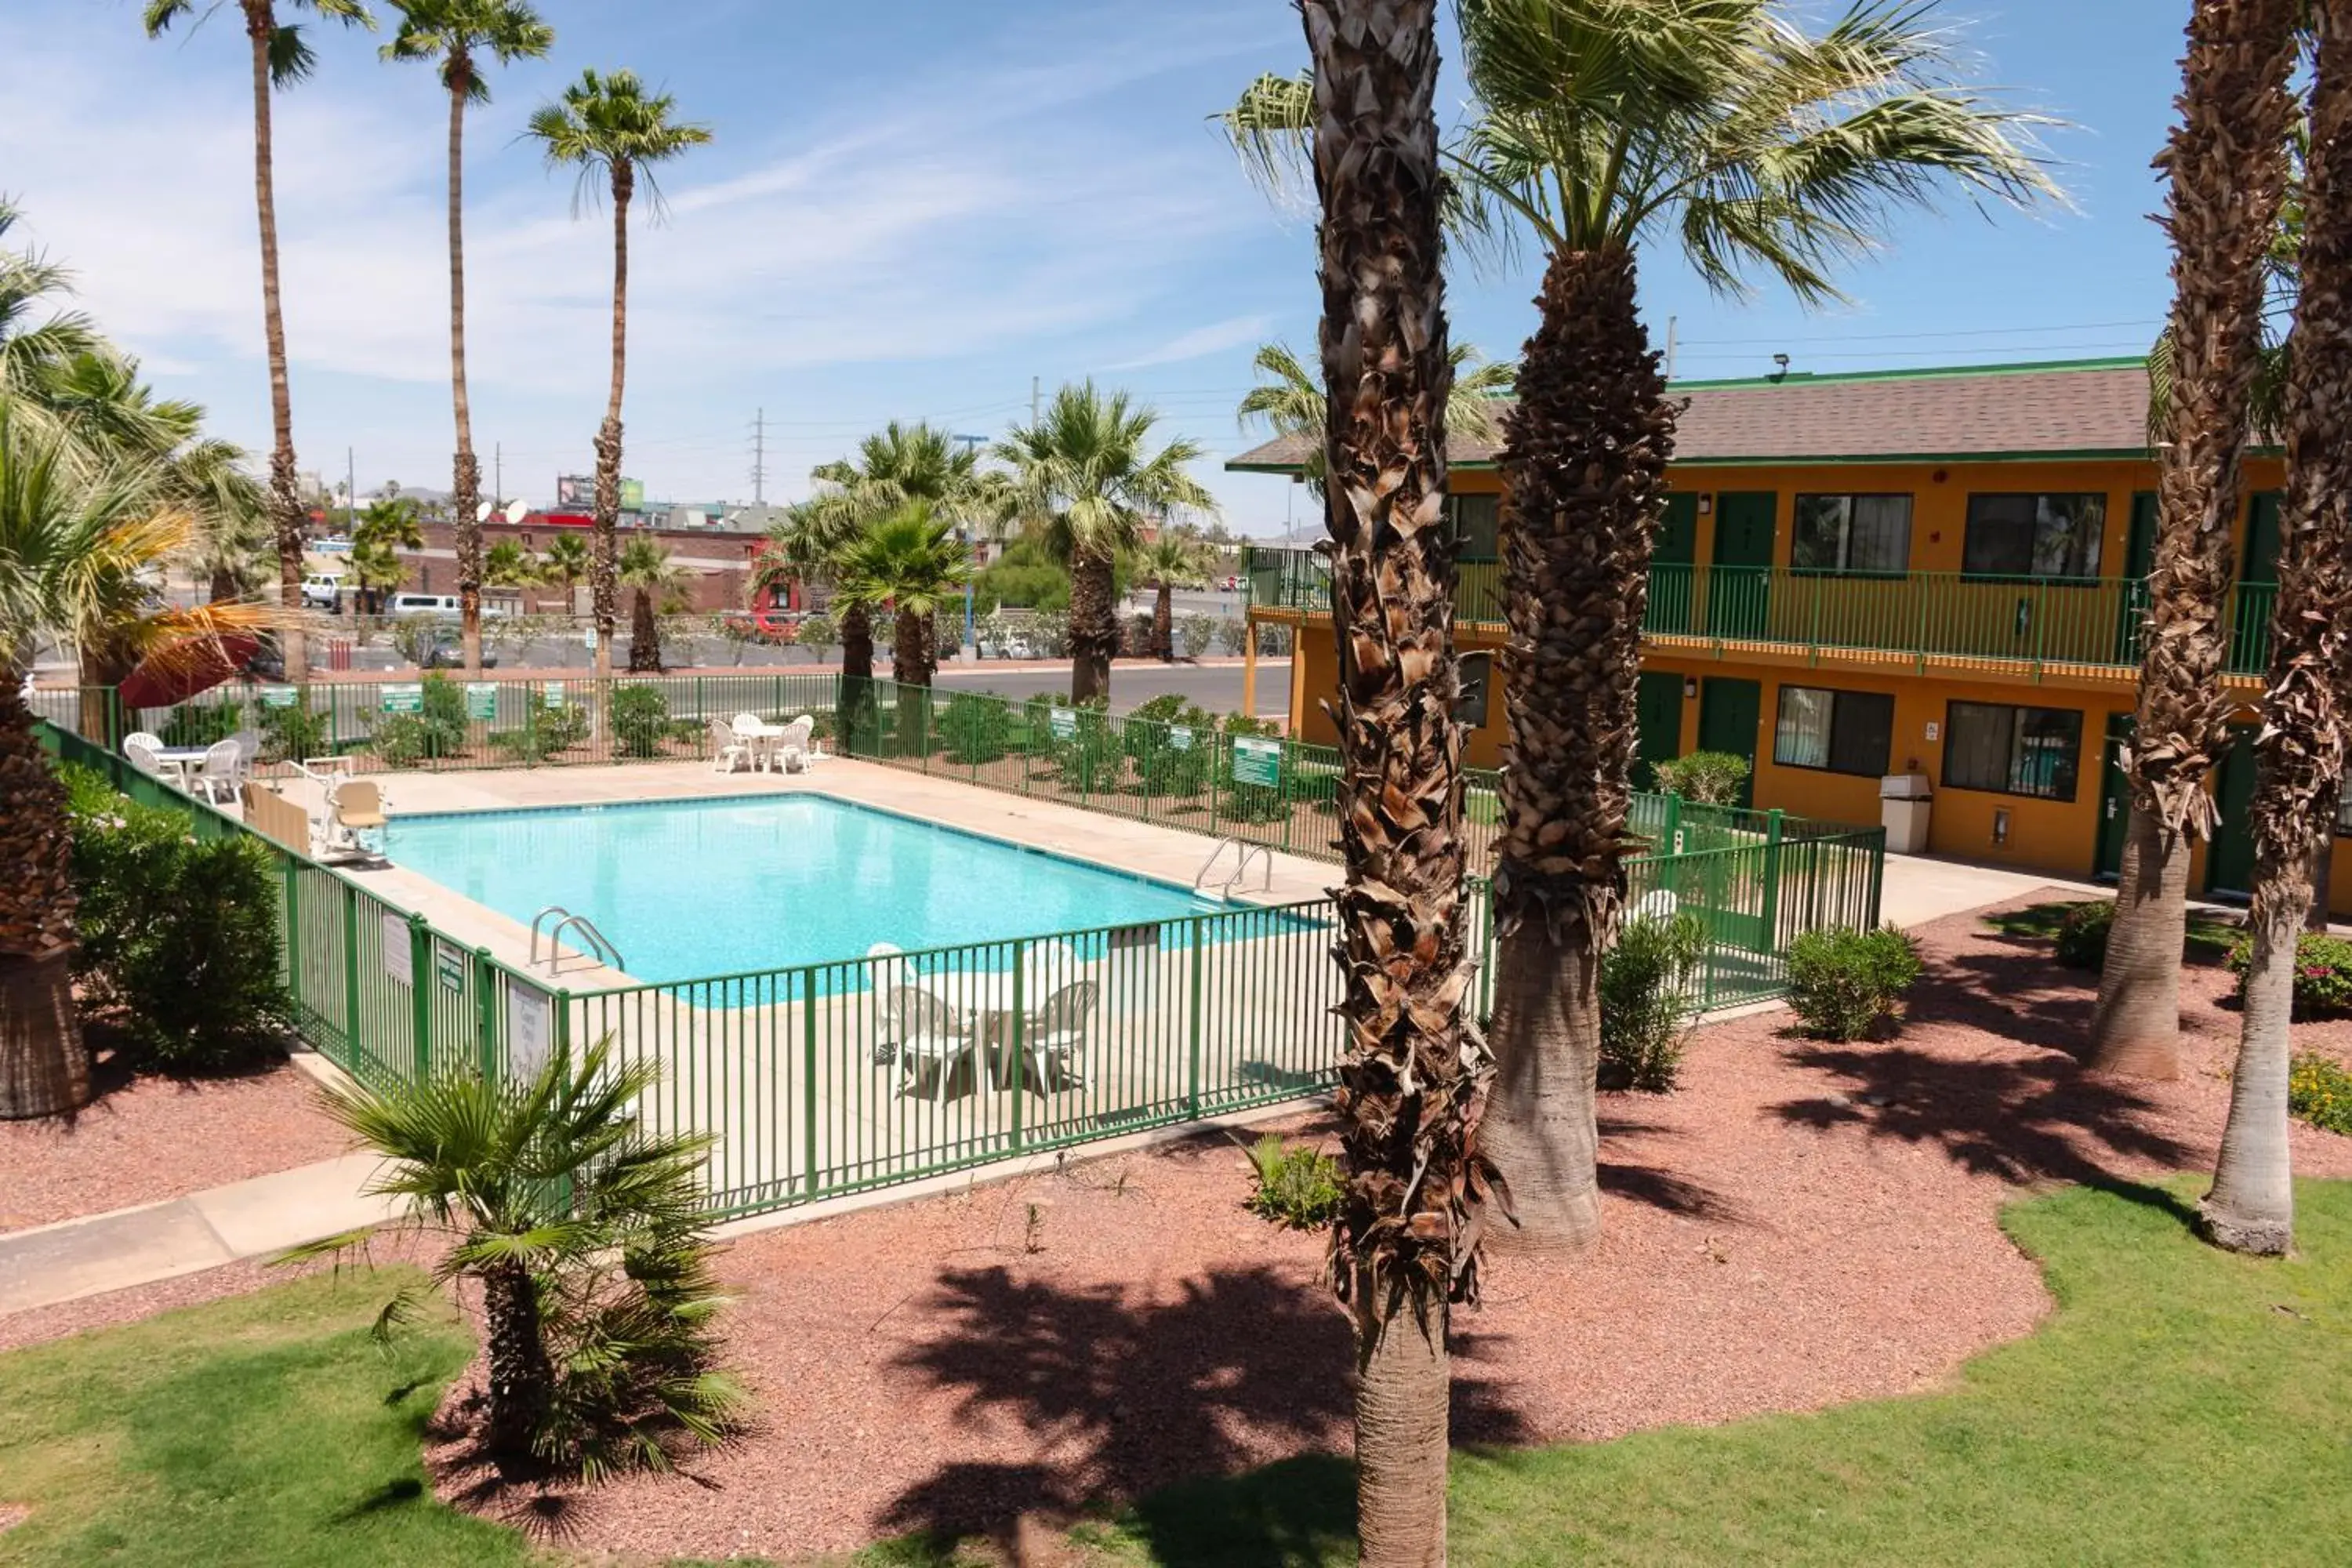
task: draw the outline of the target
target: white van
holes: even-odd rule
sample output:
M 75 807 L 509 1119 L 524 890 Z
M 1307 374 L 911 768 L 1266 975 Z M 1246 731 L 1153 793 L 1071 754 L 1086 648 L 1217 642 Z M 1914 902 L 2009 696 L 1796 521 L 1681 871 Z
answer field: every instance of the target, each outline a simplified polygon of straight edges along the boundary
M 390 597 L 385 613 L 394 616 L 457 616 L 460 612 L 460 603 L 457 595 L 415 593 L 396 593 Z

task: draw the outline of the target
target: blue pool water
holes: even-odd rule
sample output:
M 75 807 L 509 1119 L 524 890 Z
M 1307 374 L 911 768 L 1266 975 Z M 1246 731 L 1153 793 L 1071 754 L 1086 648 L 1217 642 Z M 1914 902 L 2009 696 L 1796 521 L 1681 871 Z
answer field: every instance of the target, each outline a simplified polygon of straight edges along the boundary
M 886 940 L 907 951 L 1175 919 L 1232 908 L 1172 887 L 820 796 L 798 795 L 396 816 L 386 832 L 389 858 L 521 923 L 551 904 L 587 915 L 620 951 L 631 975 L 656 983 L 858 957 Z

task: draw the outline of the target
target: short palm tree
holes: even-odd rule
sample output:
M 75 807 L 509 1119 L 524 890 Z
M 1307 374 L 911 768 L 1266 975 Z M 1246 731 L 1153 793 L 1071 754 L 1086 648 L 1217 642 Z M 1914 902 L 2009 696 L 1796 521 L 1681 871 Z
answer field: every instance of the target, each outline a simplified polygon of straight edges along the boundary
M 618 582 L 633 591 L 632 621 L 628 665 L 631 673 L 658 673 L 662 666 L 657 615 L 673 613 L 687 604 L 688 573 L 672 561 L 669 552 L 651 538 L 632 539 L 620 553 Z
M 255 190 L 259 229 L 266 351 L 268 368 L 273 440 L 268 495 L 269 519 L 278 554 L 280 597 L 288 613 L 283 648 L 289 670 L 305 668 L 305 648 L 300 628 L 300 584 L 305 573 L 307 511 L 300 494 L 292 433 L 288 357 L 282 315 L 273 165 L 272 97 L 274 90 L 296 84 L 310 75 L 317 60 L 299 25 L 278 21 L 276 0 L 236 0 L 248 46 L 254 112 Z M 373 18 L 361 0 L 286 0 L 289 6 L 347 25 L 373 28 Z M 199 11 L 196 0 L 145 0 L 142 19 L 148 37 L 157 37 Z
M 2095 1068 L 2124 1075 L 2168 1079 L 2179 1074 L 2179 988 L 2191 840 L 2209 834 L 2218 815 L 2205 786 L 2232 703 L 2220 686 L 2231 521 L 2238 505 L 2239 464 L 2263 377 L 2262 323 L 2294 111 L 2289 79 L 2295 54 L 2296 0 L 2199 0 L 2190 16 L 2178 120 L 2159 163 L 2168 179 L 2167 225 L 2174 246 L 2175 298 L 2168 327 L 2169 384 L 2158 450 L 2158 528 L 2133 736 L 2125 752 L 2130 817 L 2119 872 L 2116 919 L 2103 966 L 2087 1058 Z
M 542 581 L 539 565 L 516 540 L 500 540 L 485 551 L 482 569 L 482 583 L 485 587 L 502 588 L 520 588 L 533 585 Z
M 562 533 L 552 539 L 541 553 L 540 568 L 541 581 L 561 587 L 563 595 L 563 613 L 568 616 L 573 612 L 575 590 L 579 583 L 587 577 L 592 567 L 591 551 L 588 541 L 574 533 Z
M 642 178 L 651 210 L 658 216 L 661 202 L 652 169 L 712 140 L 708 128 L 674 120 L 675 101 L 669 94 L 649 93 L 634 72 L 588 70 L 554 102 L 543 106 L 531 116 L 527 132 L 541 142 L 548 164 L 576 169 L 575 206 L 598 199 L 601 179 L 609 189 L 614 209 L 614 270 L 611 374 L 605 414 L 595 438 L 592 583 L 597 638 L 595 673 L 600 679 L 609 678 L 617 605 L 617 543 L 625 364 L 629 207 Z
M 326 1092 L 327 1111 L 384 1163 L 370 1191 L 403 1202 L 407 1226 L 449 1242 L 432 1268 L 436 1285 L 478 1289 L 488 1365 L 481 1448 L 504 1469 L 569 1468 L 593 1479 L 624 1467 L 667 1468 L 678 1440 L 720 1441 L 742 1402 L 737 1387 L 718 1371 L 714 1320 L 724 1303 L 712 1271 L 700 1180 L 709 1141 L 649 1130 L 636 1110 L 657 1079 L 650 1061 L 619 1062 L 603 1041 L 573 1059 L 560 1051 L 530 1076 L 487 1080 L 471 1073 Z M 360 1231 L 312 1242 L 284 1256 L 295 1263 L 360 1251 L 372 1233 Z M 404 1290 L 378 1315 L 378 1337 L 387 1339 L 415 1314 L 416 1296 Z
M 1320 382 L 1286 342 L 1262 344 L 1252 362 L 1261 379 L 1239 403 L 1236 416 L 1243 424 L 1262 418 L 1276 434 L 1310 441 L 1303 467 L 1303 479 L 1316 497 L 1323 494 L 1323 455 L 1320 443 L 1326 419 L 1325 395 Z M 1491 446 L 1499 438 L 1498 397 L 1511 390 L 1514 370 L 1508 363 L 1486 362 L 1475 345 L 1457 342 L 1448 349 L 1454 374 L 1446 416 L 1449 438 Z
M 2308 8 L 2316 45 L 2300 222 L 2298 304 L 2284 401 L 2286 472 L 2267 687 L 2256 747 L 2259 773 L 2250 813 L 2256 856 L 2248 922 L 2251 942 L 2241 1041 L 2214 1182 L 2200 1210 L 2200 1230 L 2224 1248 L 2259 1254 L 2284 1254 L 2294 1245 L 2294 1200 L 2289 1136 L 2290 1023 L 2299 935 L 2316 900 L 2313 869 L 2328 851 L 2345 763 L 2347 678 L 2352 676 L 2352 6 L 2335 0 Z
M 893 675 L 898 687 L 898 732 L 902 747 L 918 748 L 924 744 L 926 703 L 937 660 L 936 626 L 939 613 L 959 595 L 971 578 L 970 548 L 956 537 L 955 524 L 939 514 L 934 502 L 919 500 L 874 522 L 837 552 L 833 560 L 839 605 L 871 615 L 886 609 L 894 614 Z
M 490 93 L 479 68 L 487 58 L 503 63 L 544 57 L 552 47 L 554 32 L 524 0 L 388 0 L 401 18 L 394 38 L 382 51 L 387 59 L 439 61 L 441 81 L 449 97 L 447 155 L 447 226 L 450 280 L 450 330 L 456 449 L 453 464 L 452 512 L 456 538 L 464 671 L 472 677 L 480 671 L 480 589 L 483 584 L 482 537 L 477 514 L 480 486 L 479 466 L 472 446 L 466 358 L 463 230 L 463 132 L 467 107 L 488 100 Z
M 399 552 L 418 551 L 423 548 L 424 535 L 415 502 L 396 497 L 383 497 L 370 502 L 352 527 L 352 563 L 357 586 L 368 601 L 367 613 L 381 614 L 385 595 L 400 586 L 405 576 L 405 568 Z
M 54 431 L 38 434 L 16 423 L 12 399 L 0 396 L 0 1118 L 39 1116 L 68 1110 L 88 1097 L 89 1077 L 70 984 L 75 909 L 62 792 L 37 743 L 22 689 L 38 642 L 71 641 L 89 668 L 100 672 L 217 657 L 223 637 L 251 634 L 277 622 L 276 614 L 253 603 L 206 604 L 183 609 L 162 605 L 150 585 L 170 563 L 185 559 L 199 542 L 196 523 L 165 502 L 166 473 L 152 458 L 89 465 Z
M 997 457 L 1012 468 L 1015 511 L 1066 564 L 1071 575 L 1069 637 L 1073 660 L 1072 700 L 1085 702 L 1108 697 L 1110 662 L 1118 647 L 1115 582 L 1118 557 L 1136 545 L 1148 521 L 1169 527 L 1178 508 L 1213 516 L 1218 509 L 1213 496 L 1184 469 L 1204 451 L 1190 438 L 1177 437 L 1154 452 L 1150 444 L 1158 416 L 1120 391 L 1103 393 L 1091 381 L 1062 386 L 1034 425 L 1015 425 L 996 448 Z
M 1153 586 L 1155 596 L 1152 627 L 1152 655 L 1166 663 L 1173 660 L 1172 590 L 1181 587 L 1198 587 L 1205 584 L 1212 558 L 1209 547 L 1194 533 L 1169 528 L 1136 550 L 1129 558 L 1131 576 Z

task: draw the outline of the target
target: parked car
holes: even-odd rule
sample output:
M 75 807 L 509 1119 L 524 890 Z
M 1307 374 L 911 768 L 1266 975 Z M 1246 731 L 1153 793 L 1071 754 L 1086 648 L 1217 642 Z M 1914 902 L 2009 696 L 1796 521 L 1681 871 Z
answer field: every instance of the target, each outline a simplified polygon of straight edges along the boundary
M 751 640 L 778 644 L 789 644 L 796 639 L 800 623 L 805 618 L 806 612 L 770 608 L 754 610 L 733 610 L 725 612 L 724 618 L 727 623 L 742 630 Z
M 312 574 L 304 578 L 300 586 L 301 600 L 306 606 L 320 608 L 340 614 L 343 590 L 343 577 L 338 574 Z
M 424 668 L 456 668 L 464 666 L 462 637 L 458 632 L 453 629 L 435 634 L 432 641 L 423 649 L 419 667 Z M 496 668 L 499 662 L 496 649 L 486 642 L 481 650 L 480 664 L 484 669 Z
M 388 602 L 385 613 L 394 616 L 426 616 L 457 617 L 461 611 L 457 595 L 403 592 L 393 594 Z

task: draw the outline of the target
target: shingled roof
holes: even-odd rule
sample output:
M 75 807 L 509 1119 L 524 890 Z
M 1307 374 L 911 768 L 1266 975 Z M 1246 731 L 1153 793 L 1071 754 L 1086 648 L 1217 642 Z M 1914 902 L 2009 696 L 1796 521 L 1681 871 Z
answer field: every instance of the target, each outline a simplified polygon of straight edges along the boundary
M 2147 455 L 2147 383 L 2143 362 L 2136 359 L 1821 375 L 1791 374 L 1783 379 L 1675 383 L 1671 392 L 1689 400 L 1677 426 L 1675 461 L 1683 463 L 1881 461 L 2024 458 L 2134 458 Z M 1230 470 L 1297 471 L 1308 445 L 1303 437 L 1279 437 L 1231 459 Z M 1456 437 L 1449 440 L 1449 462 L 1467 468 L 1493 465 L 1496 447 Z

